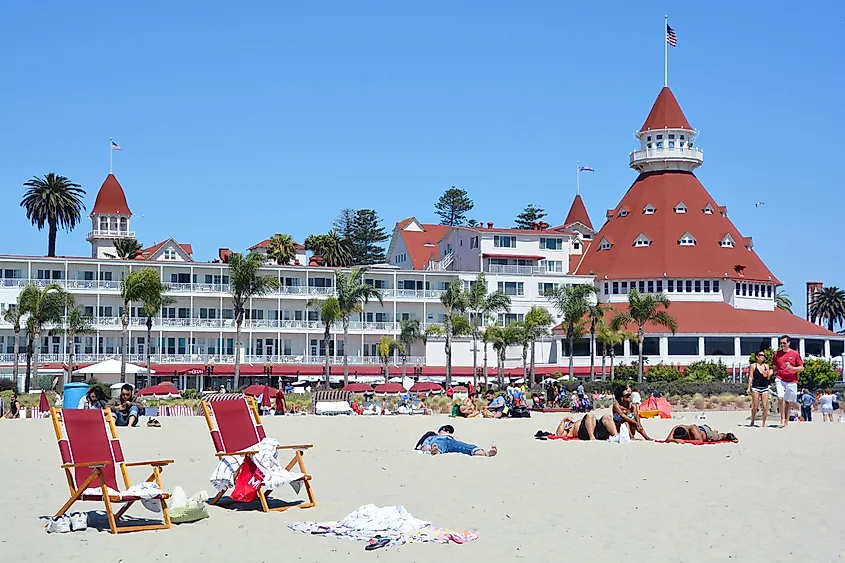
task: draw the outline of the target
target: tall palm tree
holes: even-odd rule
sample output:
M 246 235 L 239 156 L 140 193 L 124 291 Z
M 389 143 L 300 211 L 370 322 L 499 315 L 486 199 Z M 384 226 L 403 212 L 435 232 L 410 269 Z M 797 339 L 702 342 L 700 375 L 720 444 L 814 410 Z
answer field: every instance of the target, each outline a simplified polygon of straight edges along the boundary
M 492 344 L 497 357 L 497 379 L 499 386 L 503 385 L 504 379 L 504 368 L 506 357 L 507 348 L 518 344 L 524 339 L 524 329 L 514 323 L 504 327 L 494 326 L 488 327 L 487 332 L 487 337 Z
M 370 299 L 377 299 L 379 304 L 383 304 L 382 292 L 378 289 L 365 283 L 363 277 L 368 268 L 362 267 L 351 268 L 348 274 L 340 271 L 336 272 L 336 294 L 341 316 L 343 331 L 343 361 L 344 385 L 348 384 L 348 355 L 347 342 L 350 319 L 352 312 L 360 312 L 364 304 L 368 303 Z
M 263 262 L 262 256 L 254 251 L 244 256 L 240 253 L 232 253 L 229 258 L 229 291 L 232 297 L 233 311 L 235 317 L 236 331 L 234 375 L 234 389 L 239 389 L 241 350 L 241 331 L 247 303 L 252 297 L 260 297 L 279 287 L 279 281 L 277 277 L 260 275 L 259 271 Z
M 143 302 L 143 306 L 141 312 L 146 318 L 145 324 L 146 328 L 145 364 L 148 377 L 151 369 L 152 330 L 154 319 L 161 311 L 163 307 L 176 303 L 176 299 L 166 294 L 170 289 L 170 286 L 162 282 L 157 276 L 155 281 L 150 280 L 150 284 L 145 293 L 141 298 Z
M 288 265 L 296 258 L 296 243 L 290 235 L 276 233 L 270 239 L 267 248 L 267 256 L 278 265 Z
M 610 361 L 610 379 L 614 379 L 615 375 L 614 358 L 615 360 L 615 347 L 622 344 L 627 340 L 632 340 L 636 339 L 636 335 L 622 329 L 616 329 L 612 326 L 601 322 L 598 328 L 597 335 L 598 339 L 602 344 L 602 377 L 604 380 L 605 368 L 605 357 L 609 355 Z
M 20 296 L 18 296 L 18 305 L 9 305 L 3 312 L 3 317 L 4 321 L 12 325 L 13 331 L 13 379 L 16 385 L 18 378 L 19 364 L 18 353 L 20 345 L 21 319 L 23 315 L 20 306 Z
M 530 310 L 526 314 L 524 320 L 527 338 L 530 344 L 530 366 L 529 371 L 530 381 L 530 385 L 533 386 L 537 384 L 535 366 L 535 346 L 538 339 L 549 335 L 549 327 L 554 321 L 549 311 L 543 307 L 537 306 L 532 306 Z
M 835 286 L 824 287 L 813 296 L 810 311 L 811 318 L 826 321 L 830 331 L 834 333 L 836 324 L 842 324 L 845 319 L 845 291 Z
M 330 332 L 333 326 L 341 321 L 341 315 L 339 303 L 336 297 L 331 296 L 323 300 L 317 299 L 309 299 L 306 306 L 310 307 L 314 306 L 319 307 L 319 314 L 320 320 L 324 325 L 324 331 L 323 340 L 325 352 L 325 384 L 328 389 L 330 385 L 331 339 Z
M 330 267 L 348 267 L 352 265 L 353 255 L 353 250 L 350 240 L 340 235 L 335 231 L 332 231 L 327 234 L 311 235 L 305 239 L 305 247 L 315 255 L 319 255 L 323 260 L 323 265 Z
M 69 346 L 67 371 L 62 379 L 62 383 L 58 392 L 63 392 L 64 386 L 70 381 L 74 363 L 75 345 L 74 340 L 76 336 L 81 336 L 87 334 L 91 334 L 95 332 L 92 325 L 90 316 L 84 314 L 84 309 L 80 306 L 75 306 L 67 310 L 67 316 L 62 331 L 65 335 Z
M 26 211 L 27 219 L 40 230 L 48 225 L 48 256 L 55 256 L 57 231 L 60 227 L 70 232 L 80 221 L 81 212 L 85 207 L 82 199 L 86 192 L 82 189 L 80 185 L 72 182 L 66 177 L 55 174 L 51 172 L 42 178 L 35 176 L 26 182 L 24 186 L 28 187 L 20 204 Z
M 40 335 L 44 330 L 54 326 L 60 326 L 66 307 L 73 304 L 73 297 L 57 284 L 48 284 L 43 289 L 31 284 L 24 287 L 19 297 L 19 306 L 21 313 L 28 315 L 27 323 L 28 337 L 31 345 L 29 348 L 27 357 L 32 367 L 32 378 L 37 380 L 38 368 L 38 356 L 40 349 Z M 25 392 L 29 392 L 30 386 L 30 376 L 25 379 Z
M 398 340 L 401 346 L 400 352 L 402 356 L 402 374 L 403 380 L 406 376 L 407 360 L 411 354 L 413 344 L 417 341 L 422 340 L 423 336 L 419 320 L 414 319 L 402 320 L 400 324 L 400 332 Z
M 385 335 L 381 337 L 377 347 L 378 354 L 381 361 L 384 366 L 384 372 L 385 382 L 387 382 L 389 375 L 389 362 L 394 353 L 401 350 L 401 344 L 394 338 Z
M 595 294 L 595 287 L 591 284 L 578 284 L 576 285 L 564 285 L 550 292 L 546 296 L 554 305 L 563 318 L 563 323 L 569 347 L 569 378 L 573 377 L 574 371 L 574 348 L 576 340 L 583 337 L 585 331 L 584 322 L 584 316 L 588 314 L 591 306 L 590 298 Z
M 120 292 L 123 303 L 121 318 L 122 331 L 121 344 L 121 363 L 120 382 L 126 383 L 126 366 L 129 349 L 129 309 L 132 302 L 143 302 L 157 286 L 161 285 L 158 271 L 152 268 L 145 268 L 125 275 L 120 284 Z
M 590 380 L 595 382 L 595 360 L 596 338 L 597 327 L 602 323 L 606 313 L 611 310 L 612 307 L 598 303 L 591 304 L 588 310 L 588 317 L 590 324 L 589 328 L 590 336 Z
M 141 251 L 142 249 L 142 244 L 133 238 L 120 238 L 114 241 L 114 252 L 106 255 L 110 257 L 123 260 L 134 260 Z
M 792 302 L 790 298 L 787 293 L 783 290 L 777 290 L 776 295 L 776 306 L 780 309 L 792 313 L 791 306 L 792 308 Z
M 479 334 L 484 345 L 483 356 L 483 371 L 485 382 L 485 387 L 489 386 L 488 363 L 488 344 L 493 343 L 493 338 L 496 334 L 496 330 L 491 331 L 491 329 L 496 329 L 501 328 L 496 325 L 489 325 Z
M 610 323 L 614 329 L 621 329 L 631 323 L 636 324 L 637 328 L 638 356 L 638 382 L 643 382 L 644 367 L 643 358 L 644 328 L 646 323 L 665 327 L 674 335 L 677 329 L 677 322 L 666 310 L 670 305 L 670 300 L 664 293 L 648 294 L 642 294 L 635 290 L 630 290 L 628 297 L 629 301 L 627 310 L 616 314 Z
M 444 292 L 440 296 L 440 300 L 446 310 L 444 327 L 445 343 L 446 368 L 445 371 L 447 388 L 451 386 L 452 358 L 452 338 L 454 329 L 453 324 L 455 315 L 462 313 L 466 310 L 468 303 L 467 292 L 463 290 L 462 281 L 452 281 Z
M 486 279 L 483 272 L 479 274 L 467 293 L 467 305 L 466 310 L 471 313 L 472 337 L 472 347 L 473 363 L 472 370 L 475 388 L 478 386 L 477 375 L 477 345 L 480 338 L 480 326 L 487 319 L 489 315 L 501 312 L 509 312 L 511 301 L 510 297 L 503 292 L 498 290 L 489 294 Z

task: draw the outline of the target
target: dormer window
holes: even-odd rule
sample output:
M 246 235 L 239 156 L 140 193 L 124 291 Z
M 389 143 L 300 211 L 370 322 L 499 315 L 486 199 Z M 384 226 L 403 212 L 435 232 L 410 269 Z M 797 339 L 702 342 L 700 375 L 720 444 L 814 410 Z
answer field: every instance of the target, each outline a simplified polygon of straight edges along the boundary
M 619 213 L 618 212 L 619 217 L 624 217 L 628 215 L 629 214 L 628 210 L 624 208 L 620 208 Z
M 683 141 L 685 140 L 685 135 L 683 134 L 680 135 L 680 140 Z
M 696 239 L 687 231 L 679 240 L 678 242 L 680 246 L 694 246 L 696 243 Z
M 609 250 L 612 246 L 611 242 L 606 238 L 602 238 L 600 242 L 600 250 Z
M 654 214 L 656 210 L 649 202 L 644 208 L 643 210 L 643 214 Z
M 677 213 L 685 213 L 687 212 L 687 208 L 683 202 L 680 202 L 675 206 L 674 211 Z
M 722 240 L 720 244 L 721 247 L 726 248 L 734 248 L 735 244 L 734 240 L 730 234 L 726 234 L 724 238 Z
M 169 261 L 173 261 L 177 260 L 177 255 L 176 251 L 172 248 L 166 248 L 163 254 L 163 259 Z
M 703 210 L 704 214 L 711 215 L 713 214 L 714 210 L 713 206 L 709 203 L 708 203 Z
M 646 247 L 650 246 L 652 242 L 644 233 L 640 233 L 640 235 L 635 239 L 634 244 L 635 247 Z
M 576 242 L 578 241 L 574 242 L 573 243 L 573 250 L 580 250 L 581 246 L 580 242 Z

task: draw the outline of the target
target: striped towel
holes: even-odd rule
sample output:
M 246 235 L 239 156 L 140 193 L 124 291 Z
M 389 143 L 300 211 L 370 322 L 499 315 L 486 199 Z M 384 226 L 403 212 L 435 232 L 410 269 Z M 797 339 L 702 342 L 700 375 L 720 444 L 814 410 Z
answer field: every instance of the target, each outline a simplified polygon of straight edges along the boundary
M 173 405 L 165 407 L 165 413 L 163 416 L 173 417 L 177 417 L 194 416 L 194 410 L 190 406 L 184 405 Z

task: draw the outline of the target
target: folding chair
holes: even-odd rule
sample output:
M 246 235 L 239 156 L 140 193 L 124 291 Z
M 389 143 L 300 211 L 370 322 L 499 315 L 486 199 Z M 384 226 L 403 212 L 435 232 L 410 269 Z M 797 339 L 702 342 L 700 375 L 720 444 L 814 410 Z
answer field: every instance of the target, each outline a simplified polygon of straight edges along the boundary
M 116 473 L 119 468 L 125 486 L 123 490 L 129 489 L 131 485 L 127 470 L 128 467 L 151 466 L 152 472 L 146 481 L 155 483 L 160 490 L 164 491 L 160 476 L 163 467 L 172 464 L 173 460 L 165 460 L 125 463 L 113 416 L 110 410 L 62 409 L 51 407 L 50 412 L 71 497 L 54 516 L 63 516 L 77 501 L 104 502 L 111 532 L 115 534 L 124 532 L 168 529 L 172 527 L 166 502 L 169 496 L 166 492 L 154 497 L 161 502 L 163 522 L 155 524 L 126 525 L 118 527 L 117 523 L 130 507 L 142 498 L 122 493 L 117 483 Z M 116 514 L 113 510 L 113 503 L 124 505 Z
M 251 396 L 230 400 L 202 401 L 201 405 L 208 426 L 218 459 L 231 456 L 244 457 L 257 454 L 257 450 L 250 450 L 266 437 L 256 403 Z M 312 476 L 307 473 L 303 458 L 304 451 L 314 446 L 309 444 L 277 446 L 277 450 L 295 450 L 294 455 L 284 469 L 289 472 L 295 465 L 304 476 L 298 480 L 303 482 L 308 499 L 307 503 L 270 508 L 266 497 L 273 491 L 265 490 L 263 483 L 258 490 L 258 496 L 264 512 L 283 511 L 294 506 L 304 509 L 316 506 L 311 483 Z M 217 504 L 229 489 L 223 489 L 209 503 Z M 231 481 L 236 482 L 238 473 L 243 466 L 242 462 Z

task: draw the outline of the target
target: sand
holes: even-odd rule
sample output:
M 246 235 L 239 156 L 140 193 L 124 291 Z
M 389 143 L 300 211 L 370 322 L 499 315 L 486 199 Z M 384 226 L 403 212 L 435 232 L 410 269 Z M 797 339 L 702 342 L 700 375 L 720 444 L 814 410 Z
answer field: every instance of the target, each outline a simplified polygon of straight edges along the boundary
M 328 562 L 358 560 L 433 562 L 490 560 L 501 561 L 754 561 L 835 560 L 843 553 L 837 486 L 845 456 L 845 423 L 793 424 L 787 430 L 744 428 L 746 413 L 710 413 L 707 423 L 723 431 L 734 431 L 740 439 L 739 445 L 685 446 L 641 442 L 625 444 L 536 441 L 532 435 L 539 429 L 554 431 L 560 416 L 548 414 L 521 420 L 457 420 L 444 417 L 267 417 L 268 433 L 283 442 L 316 444 L 307 458 L 319 506 L 268 514 L 211 507 L 211 519 L 166 530 L 113 536 L 101 531 L 46 535 L 40 516 L 52 514 L 69 497 L 51 425 L 48 420 L 0 421 L 0 473 L 5 477 L 0 499 L 4 512 L 0 534 L 0 555 L 8 561 L 88 561 L 94 559 L 129 562 L 223 560 Z M 287 522 L 337 520 L 365 503 L 405 506 L 413 515 L 444 527 L 478 530 L 480 539 L 465 545 L 416 544 L 366 553 L 362 543 L 302 534 L 286 529 Z M 202 417 L 162 419 L 162 428 L 120 429 L 123 448 L 129 460 L 171 458 L 177 460 L 163 475 L 166 487 L 183 486 L 189 495 L 210 487 L 207 479 L 214 466 L 213 449 Z M 501 453 L 494 459 L 455 455 L 423 456 L 410 451 L 420 434 L 448 421 L 456 427 L 456 436 L 486 448 L 494 438 Z M 646 421 L 648 432 L 663 438 L 675 421 Z M 82 503 L 83 509 L 97 510 L 95 503 Z M 141 469 L 130 474 L 141 481 Z M 143 517 L 143 508 L 129 512 Z

